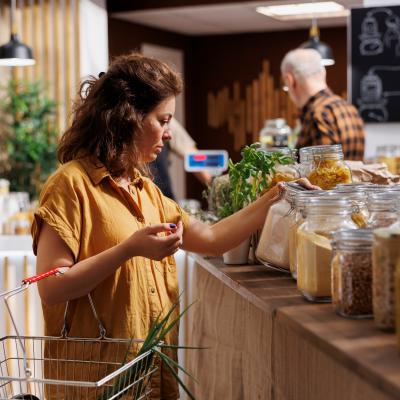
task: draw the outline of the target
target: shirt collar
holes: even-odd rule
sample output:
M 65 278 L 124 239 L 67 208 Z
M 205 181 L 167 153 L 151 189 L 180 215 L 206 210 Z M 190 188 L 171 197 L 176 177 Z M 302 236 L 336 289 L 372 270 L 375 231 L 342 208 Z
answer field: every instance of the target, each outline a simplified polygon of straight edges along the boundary
M 98 185 L 102 180 L 106 178 L 113 179 L 110 173 L 107 169 L 101 162 L 97 160 L 92 157 L 87 156 L 79 159 L 79 161 L 82 165 L 90 178 L 94 185 Z M 141 191 L 143 187 L 143 178 L 138 169 L 133 169 L 133 179 L 130 184 L 137 187 Z
M 332 93 L 330 89 L 328 88 L 326 88 L 321 90 L 314 95 L 310 97 L 304 106 L 303 106 L 301 114 L 301 119 L 303 119 L 305 115 L 310 108 L 319 98 L 326 97 L 332 95 Z

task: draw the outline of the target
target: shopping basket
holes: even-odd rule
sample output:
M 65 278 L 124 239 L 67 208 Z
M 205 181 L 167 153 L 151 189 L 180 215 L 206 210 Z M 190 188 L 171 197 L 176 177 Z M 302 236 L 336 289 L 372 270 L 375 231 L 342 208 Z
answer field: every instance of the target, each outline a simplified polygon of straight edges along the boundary
M 11 297 L 26 290 L 30 285 L 44 278 L 65 273 L 69 269 L 63 267 L 23 280 L 21 286 L 1 294 L 15 330 L 16 336 L 6 336 L 0 339 L 0 400 L 18 399 L 31 400 L 99 400 L 127 399 L 131 400 L 148 399 L 151 391 L 151 377 L 158 368 L 157 354 L 150 350 L 130 360 L 127 354 L 137 354 L 143 341 L 130 339 L 112 339 L 106 337 L 106 331 L 99 318 L 90 295 L 88 297 L 93 314 L 99 325 L 100 334 L 98 338 L 73 338 L 68 336 L 67 321 L 68 302 L 64 315 L 64 326 L 60 337 L 40 336 L 20 336 L 9 303 Z

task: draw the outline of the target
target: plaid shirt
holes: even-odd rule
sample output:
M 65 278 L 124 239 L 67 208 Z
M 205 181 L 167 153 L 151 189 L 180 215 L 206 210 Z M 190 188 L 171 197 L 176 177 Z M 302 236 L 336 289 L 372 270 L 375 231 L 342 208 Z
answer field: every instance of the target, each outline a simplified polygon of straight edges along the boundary
M 329 89 L 325 89 L 310 98 L 302 110 L 301 117 L 302 129 L 297 144 L 297 148 L 316 145 L 342 144 L 344 158 L 350 160 L 363 160 L 364 155 L 365 135 L 362 120 L 354 106 L 348 103 L 340 97 L 332 93 Z

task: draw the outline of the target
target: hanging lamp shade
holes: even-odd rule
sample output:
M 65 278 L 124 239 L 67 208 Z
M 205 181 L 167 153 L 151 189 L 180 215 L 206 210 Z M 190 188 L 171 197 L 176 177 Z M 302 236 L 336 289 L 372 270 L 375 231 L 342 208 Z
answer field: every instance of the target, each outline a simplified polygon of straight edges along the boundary
M 298 47 L 303 48 L 310 48 L 316 50 L 321 56 L 323 65 L 326 66 L 334 65 L 335 61 L 334 59 L 332 50 L 330 46 L 320 40 L 319 35 L 319 30 L 316 24 L 313 24 L 310 30 L 310 37 L 308 41 L 303 43 Z
M 16 9 L 16 0 L 11 0 L 10 15 L 10 20 L 11 34 L 10 41 L 4 45 L 0 46 L 0 66 L 30 66 L 35 64 L 35 61 L 33 57 L 32 50 L 18 39 L 16 32 L 16 26 L 14 21 L 14 17 Z
M 0 66 L 28 66 L 36 64 L 34 58 L 33 60 L 32 50 L 27 46 L 21 42 L 16 34 L 11 34 L 10 41 L 4 45 L 0 46 Z

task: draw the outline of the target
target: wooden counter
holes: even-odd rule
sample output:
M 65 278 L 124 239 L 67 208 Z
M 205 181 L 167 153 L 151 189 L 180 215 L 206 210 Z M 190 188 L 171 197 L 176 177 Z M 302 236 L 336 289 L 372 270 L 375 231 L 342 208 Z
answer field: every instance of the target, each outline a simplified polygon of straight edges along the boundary
M 192 313 L 190 339 L 190 344 L 203 346 L 209 349 L 187 353 L 186 364 L 200 383 L 190 385 L 197 399 L 246 400 L 267 399 L 294 400 L 377 400 L 400 399 L 400 358 L 396 346 L 396 335 L 379 332 L 372 320 L 352 320 L 339 317 L 333 312 L 331 304 L 312 304 L 304 300 L 297 290 L 295 282 L 286 274 L 274 271 L 260 265 L 226 266 L 220 258 L 204 258 L 198 255 L 191 255 L 195 261 L 193 281 L 193 298 L 199 300 Z

